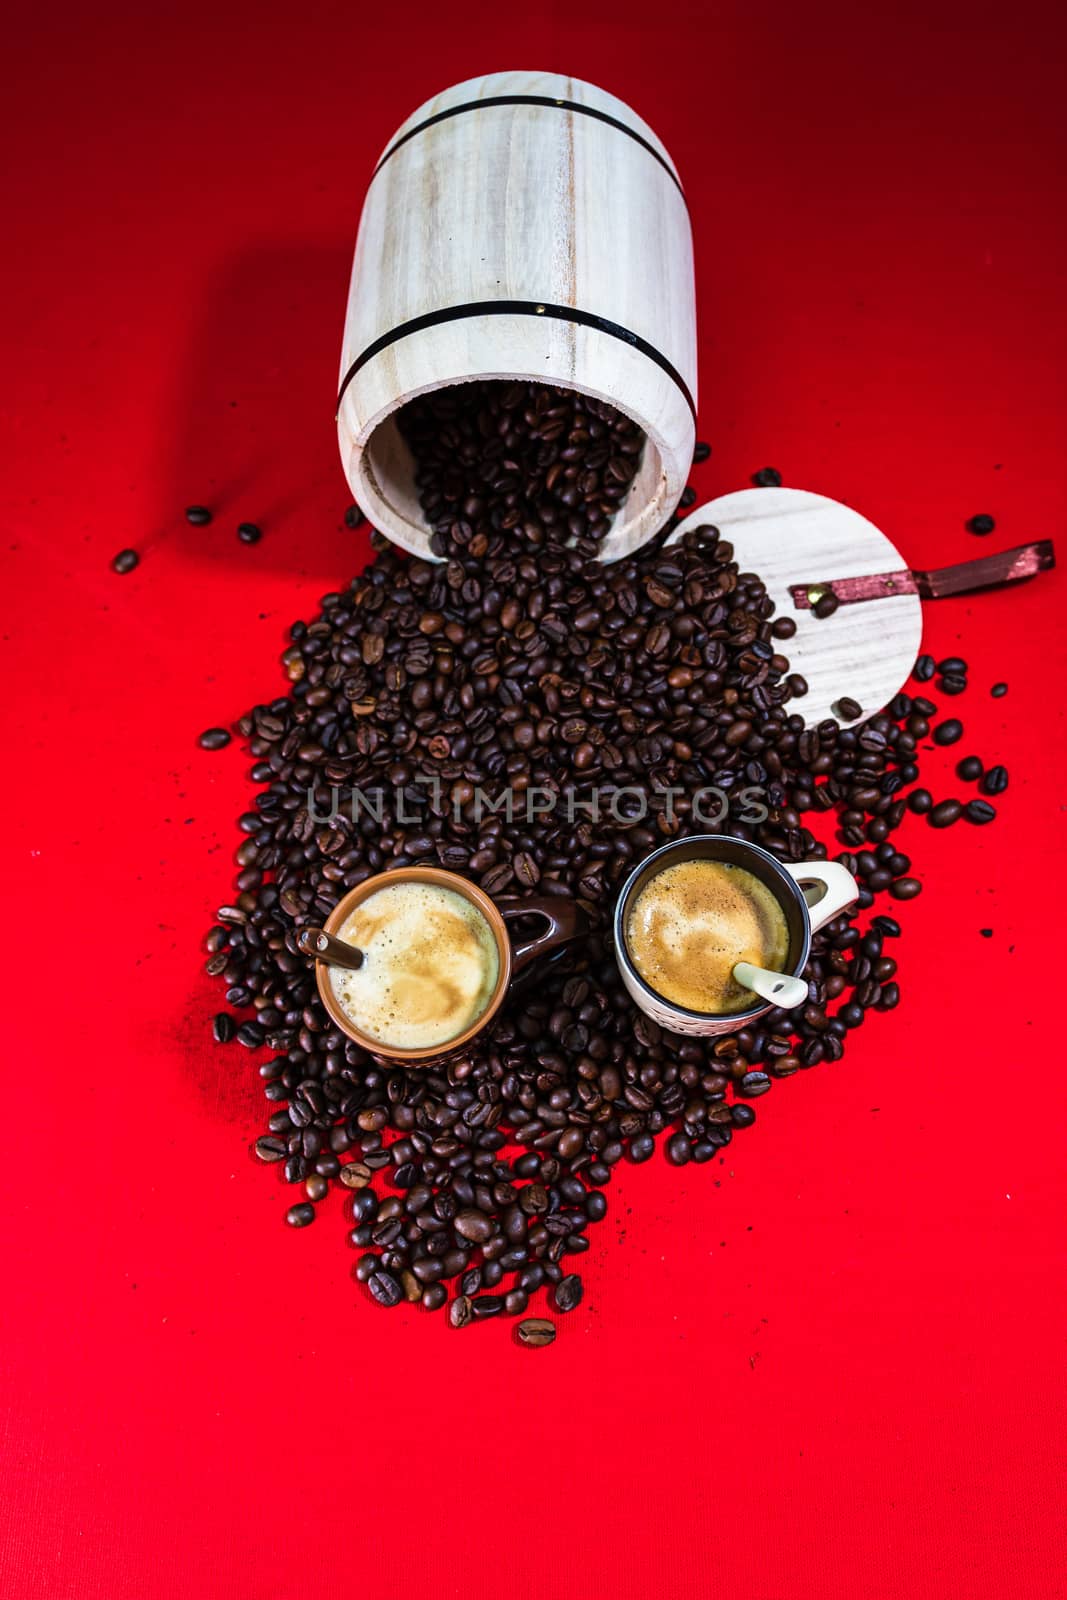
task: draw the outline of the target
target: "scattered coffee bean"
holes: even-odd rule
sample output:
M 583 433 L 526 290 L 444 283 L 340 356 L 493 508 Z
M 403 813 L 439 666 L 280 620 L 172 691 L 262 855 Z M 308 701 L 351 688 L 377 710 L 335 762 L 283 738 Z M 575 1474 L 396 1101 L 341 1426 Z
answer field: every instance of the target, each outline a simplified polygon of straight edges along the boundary
M 710 457 L 712 452 L 710 444 L 698 440 L 694 446 L 693 461 L 695 465 L 705 461 Z
M 467 1326 L 472 1319 L 472 1301 L 466 1294 L 461 1294 L 454 1299 L 449 1308 L 449 1320 L 452 1327 L 459 1328 Z
M 992 796 L 1001 794 L 1008 787 L 1009 777 L 1008 769 L 1002 765 L 995 765 L 987 770 L 981 780 L 980 789 L 984 794 Z
M 832 708 L 833 713 L 837 720 L 843 722 L 854 721 L 862 715 L 862 706 L 856 701 L 848 697 L 843 697 L 834 704 Z
M 963 811 L 963 815 L 968 822 L 977 825 L 983 825 L 993 821 L 996 815 L 996 808 L 986 800 L 974 799 L 967 803 Z
M 265 1163 L 273 1163 L 284 1160 L 287 1154 L 287 1146 L 285 1141 L 279 1137 L 269 1135 L 260 1137 L 255 1143 L 254 1147 L 256 1156 Z
M 213 1036 L 217 1043 L 228 1043 L 234 1038 L 237 1026 L 237 1022 L 231 1013 L 221 1012 L 214 1017 L 212 1026 Z
M 889 887 L 890 894 L 896 899 L 904 901 L 915 898 L 921 892 L 922 886 L 920 881 L 913 877 L 905 877 L 893 881 Z
M 390 1271 L 380 1268 L 371 1274 L 367 1281 L 367 1287 L 376 1301 L 384 1307 L 395 1307 L 404 1297 L 404 1292 L 398 1279 Z
M 547 1319 L 533 1317 L 525 1319 L 517 1325 L 516 1334 L 520 1343 L 529 1347 L 543 1347 L 552 1343 L 556 1336 L 556 1325 Z
M 262 531 L 255 523 L 243 522 L 237 526 L 237 537 L 243 543 L 251 545 L 259 542 L 262 537 Z
M 968 531 L 975 535 L 986 536 L 995 530 L 995 522 L 993 516 L 986 514 L 976 514 L 968 519 L 965 525 Z
M 916 681 L 925 682 L 933 678 L 936 671 L 936 664 L 934 658 L 926 653 L 918 657 L 912 671 L 912 676 Z
M 357 528 L 363 524 L 365 520 L 364 514 L 357 504 L 353 503 L 346 508 L 344 515 L 344 521 L 346 526 L 351 529 Z
M 191 505 L 186 507 L 185 512 L 186 520 L 193 526 L 204 526 L 210 523 L 213 515 L 209 509 L 201 505 Z
M 125 575 L 132 571 L 138 566 L 140 559 L 138 552 L 132 549 L 128 548 L 118 552 L 112 560 L 111 567 L 114 572 L 120 575 Z
M 816 602 L 812 608 L 813 615 L 820 620 L 828 618 L 836 612 L 840 603 L 833 591 L 828 591 Z
M 583 1286 L 581 1278 L 576 1274 L 571 1274 L 562 1278 L 555 1288 L 553 1298 L 556 1309 L 561 1312 L 569 1312 L 577 1307 L 583 1297 Z
M 354 1161 L 342 1166 L 338 1175 L 342 1185 L 347 1188 L 357 1190 L 365 1188 L 371 1181 L 373 1175 L 371 1168 L 362 1162 Z
M 313 1222 L 316 1214 L 314 1205 L 310 1203 L 301 1203 L 291 1206 L 286 1215 L 286 1220 L 291 1227 L 302 1228 L 307 1226 Z
M 972 755 L 962 759 L 956 765 L 956 774 L 961 780 L 969 782 L 977 781 L 983 775 L 983 764 L 980 758 Z
M 772 467 L 764 467 L 755 472 L 752 477 L 753 484 L 760 487 L 781 486 L 782 480 L 780 472 Z
M 206 729 L 199 737 L 198 742 L 201 747 L 210 751 L 220 750 L 230 744 L 232 736 L 227 729 L 219 727 Z
M 990 692 L 993 698 L 1002 698 L 1008 691 L 1008 684 L 1003 682 L 998 682 L 993 685 Z
M 932 808 L 927 818 L 928 823 L 931 827 L 939 829 L 945 828 L 955 823 L 963 813 L 963 804 L 958 799 L 952 798 L 940 802 Z
M 482 1294 L 471 1298 L 470 1303 L 472 1317 L 476 1320 L 484 1320 L 502 1313 L 504 1309 L 504 1297 L 500 1295 L 488 1294 Z
M 962 735 L 963 731 L 962 723 L 955 719 L 949 719 L 936 726 L 933 735 L 933 742 L 940 746 L 947 746 L 957 742 Z

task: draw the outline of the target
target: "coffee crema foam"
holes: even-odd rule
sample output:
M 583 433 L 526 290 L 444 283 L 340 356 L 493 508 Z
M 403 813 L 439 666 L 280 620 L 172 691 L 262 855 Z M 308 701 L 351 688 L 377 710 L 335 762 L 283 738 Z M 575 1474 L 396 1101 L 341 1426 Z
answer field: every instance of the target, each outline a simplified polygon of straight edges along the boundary
M 778 972 L 784 970 L 790 946 L 786 916 L 774 892 L 750 871 L 725 862 L 698 858 L 665 867 L 641 889 L 629 913 L 625 934 L 628 953 L 638 973 L 651 988 L 668 1001 L 698 1014 L 727 1014 L 747 1009 L 758 998 L 733 978 L 733 967 L 741 960 Z
M 378 889 L 352 911 L 338 932 L 338 937 L 364 951 L 364 963 L 357 971 L 330 968 L 330 982 L 339 1005 L 357 1028 L 384 1046 L 399 1049 L 425 1049 L 449 1043 L 479 1019 L 492 997 L 499 975 L 499 952 L 492 928 L 480 910 L 462 894 L 438 884 L 410 880 Z

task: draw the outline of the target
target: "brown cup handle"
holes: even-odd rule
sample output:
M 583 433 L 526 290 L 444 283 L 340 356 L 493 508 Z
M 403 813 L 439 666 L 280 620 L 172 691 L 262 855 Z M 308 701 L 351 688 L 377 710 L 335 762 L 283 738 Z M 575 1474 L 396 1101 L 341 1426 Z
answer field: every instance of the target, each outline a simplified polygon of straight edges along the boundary
M 505 921 L 532 915 L 544 916 L 548 925 L 545 932 L 532 939 L 513 945 L 512 956 L 512 969 L 515 975 L 528 966 L 533 960 L 573 939 L 586 929 L 588 921 L 583 911 L 574 900 L 568 897 L 541 896 L 524 899 L 505 905 L 498 902 L 498 908 Z

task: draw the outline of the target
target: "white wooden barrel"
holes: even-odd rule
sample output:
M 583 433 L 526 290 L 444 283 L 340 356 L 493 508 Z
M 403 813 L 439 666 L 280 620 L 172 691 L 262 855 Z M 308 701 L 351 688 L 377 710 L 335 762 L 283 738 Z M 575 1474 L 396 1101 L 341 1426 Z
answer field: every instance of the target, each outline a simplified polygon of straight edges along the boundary
M 685 485 L 695 440 L 696 370 L 695 307 L 691 232 L 686 203 L 674 164 L 657 136 L 625 103 L 592 85 L 558 74 L 504 71 L 449 88 L 415 111 L 388 144 L 370 182 L 357 238 L 342 350 L 338 427 L 343 464 L 353 495 L 372 523 L 404 549 L 429 556 L 429 531 L 416 499 L 413 458 L 398 432 L 394 414 L 408 399 L 438 388 L 481 378 L 540 380 L 606 400 L 639 424 L 647 436 L 642 466 L 602 545 L 605 560 L 617 559 L 651 538 L 674 509 Z

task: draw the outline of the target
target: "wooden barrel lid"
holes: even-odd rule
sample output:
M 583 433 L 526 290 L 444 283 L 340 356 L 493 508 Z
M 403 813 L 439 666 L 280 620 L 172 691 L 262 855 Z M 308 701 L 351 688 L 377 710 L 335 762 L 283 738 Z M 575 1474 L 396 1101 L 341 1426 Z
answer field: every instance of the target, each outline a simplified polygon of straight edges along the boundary
M 903 593 L 839 606 L 832 616 L 819 620 L 810 609 L 797 609 L 791 591 L 793 586 L 900 571 L 908 565 L 891 541 L 860 513 L 828 497 L 800 489 L 763 487 L 728 493 L 697 508 L 682 522 L 669 542 L 702 525 L 713 524 L 733 546 L 740 569 L 759 573 L 776 607 L 776 616 L 790 616 L 798 626 L 795 636 L 780 645 L 794 672 L 806 679 L 809 693 L 789 705 L 811 725 L 836 714 L 833 708 L 843 696 L 859 703 L 864 718 L 882 709 L 906 683 L 919 650 L 922 628 L 921 602 L 917 594 Z

